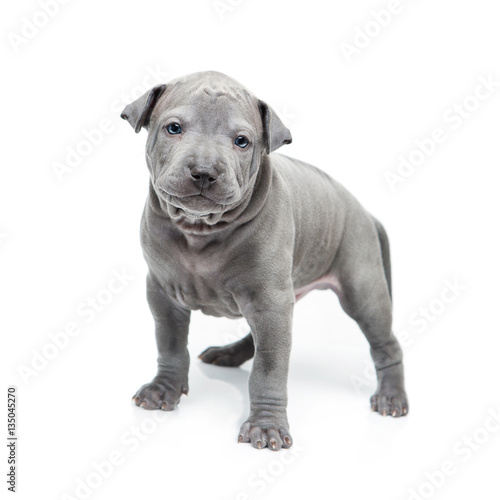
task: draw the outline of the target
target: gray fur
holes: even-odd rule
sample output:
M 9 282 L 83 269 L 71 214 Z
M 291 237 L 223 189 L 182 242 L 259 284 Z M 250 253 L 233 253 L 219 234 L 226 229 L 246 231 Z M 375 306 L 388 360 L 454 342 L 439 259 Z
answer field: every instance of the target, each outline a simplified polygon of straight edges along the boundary
M 138 133 L 144 126 L 148 131 L 146 158 L 151 180 L 141 227 L 141 241 L 149 272 L 147 279 L 147 298 L 154 318 L 158 351 L 158 373 L 152 382 L 141 387 L 134 397 L 136 404 L 147 409 L 172 410 L 188 390 L 189 358 L 187 340 L 191 310 L 200 310 L 207 314 L 232 318 L 245 317 L 251 328 L 251 334 L 230 346 L 209 348 L 199 356 L 204 362 L 228 366 L 237 366 L 255 356 L 249 382 L 251 415 L 241 428 L 238 441 L 275 450 L 292 445 L 287 416 L 287 379 L 291 342 L 292 317 L 295 301 L 314 288 L 331 289 L 336 293 L 345 312 L 356 320 L 369 342 L 378 377 L 378 388 L 371 400 L 372 408 L 383 415 L 402 416 L 409 411 L 404 389 L 402 352 L 391 330 L 392 316 L 389 246 L 384 229 L 348 191 L 322 171 L 305 163 L 274 153 L 280 146 L 292 142 L 290 133 L 270 107 L 229 77 L 214 71 L 189 75 L 155 88 L 125 108 L 122 115 Z M 173 136 L 165 127 L 173 122 L 181 124 L 182 132 Z M 245 148 L 238 147 L 234 141 L 241 134 L 251 141 Z

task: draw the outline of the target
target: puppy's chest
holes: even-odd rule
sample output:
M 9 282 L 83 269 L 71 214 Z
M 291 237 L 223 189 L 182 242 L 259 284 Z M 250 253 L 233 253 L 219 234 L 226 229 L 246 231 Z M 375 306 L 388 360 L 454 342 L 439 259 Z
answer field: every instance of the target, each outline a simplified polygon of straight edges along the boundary
M 226 266 L 215 248 L 199 250 L 188 247 L 182 242 L 165 239 L 160 240 L 149 237 L 143 241 L 144 254 L 149 267 L 160 282 L 168 295 L 182 306 L 194 310 L 200 310 L 204 313 L 215 316 L 240 317 L 241 313 L 231 293 L 227 287 L 224 270 Z

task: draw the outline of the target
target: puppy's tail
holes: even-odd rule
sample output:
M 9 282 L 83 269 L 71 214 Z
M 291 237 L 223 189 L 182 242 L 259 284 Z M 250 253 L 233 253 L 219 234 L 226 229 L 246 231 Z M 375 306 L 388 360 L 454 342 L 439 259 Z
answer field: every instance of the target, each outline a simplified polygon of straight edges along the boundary
M 392 283 L 391 272 L 390 249 L 389 242 L 387 234 L 382 224 L 378 220 L 374 218 L 374 220 L 378 234 L 381 250 L 384 270 L 390 296 L 392 302 Z

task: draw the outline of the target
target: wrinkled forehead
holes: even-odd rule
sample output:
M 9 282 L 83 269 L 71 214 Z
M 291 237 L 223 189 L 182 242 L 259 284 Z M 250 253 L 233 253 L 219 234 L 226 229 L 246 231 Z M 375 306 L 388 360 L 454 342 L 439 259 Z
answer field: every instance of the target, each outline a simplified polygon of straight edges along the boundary
M 182 81 L 174 83 L 161 98 L 155 110 L 158 114 L 159 119 L 175 118 L 182 120 L 184 124 L 215 129 L 253 130 L 259 133 L 262 129 L 262 124 L 256 98 L 249 93 L 245 88 L 228 82 L 213 82 L 201 80 L 196 81 Z

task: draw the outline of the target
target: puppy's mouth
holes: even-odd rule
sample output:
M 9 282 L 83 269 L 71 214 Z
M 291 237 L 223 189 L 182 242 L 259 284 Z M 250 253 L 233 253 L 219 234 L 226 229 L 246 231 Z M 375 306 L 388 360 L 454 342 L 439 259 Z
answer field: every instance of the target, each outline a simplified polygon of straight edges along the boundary
M 160 190 L 163 200 L 174 209 L 172 214 L 177 217 L 184 216 L 194 220 L 210 220 L 216 214 L 222 214 L 225 210 L 226 206 L 215 201 L 201 194 L 197 194 L 185 196 L 175 196 L 163 190 Z

